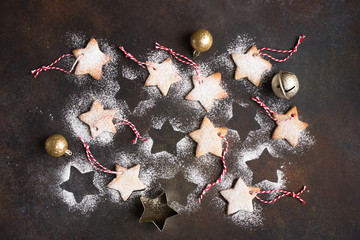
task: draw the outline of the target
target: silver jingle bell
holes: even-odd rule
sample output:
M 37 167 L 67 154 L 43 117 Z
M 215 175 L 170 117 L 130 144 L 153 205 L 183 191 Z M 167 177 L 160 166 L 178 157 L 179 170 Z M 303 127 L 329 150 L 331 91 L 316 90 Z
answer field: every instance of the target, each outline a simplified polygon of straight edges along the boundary
M 272 82 L 272 89 L 276 96 L 280 98 L 284 98 L 288 99 L 294 96 L 295 96 L 299 89 L 299 83 L 298 79 L 294 73 L 283 71 L 281 71 L 273 77 Z

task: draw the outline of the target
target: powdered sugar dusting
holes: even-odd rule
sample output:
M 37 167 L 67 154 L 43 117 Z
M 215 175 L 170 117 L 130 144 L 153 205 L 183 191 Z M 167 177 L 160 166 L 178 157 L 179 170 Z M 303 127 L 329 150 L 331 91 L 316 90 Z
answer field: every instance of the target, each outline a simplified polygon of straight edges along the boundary
M 106 160 L 108 164 L 118 164 L 127 168 L 141 164 L 139 179 L 146 185 L 146 190 L 133 192 L 127 201 L 123 202 L 118 192 L 106 187 L 110 179 L 107 174 L 96 172 L 94 178 L 94 184 L 99 189 L 100 194 L 86 196 L 81 203 L 77 204 L 72 194 L 59 188 L 55 192 L 69 207 L 69 211 L 78 211 L 84 214 L 96 210 L 100 203 L 105 204 L 109 202 L 116 204 L 123 208 L 130 208 L 140 195 L 155 197 L 162 190 L 157 179 L 172 179 L 179 171 L 183 171 L 187 181 L 195 183 L 198 187 L 187 196 L 188 203 L 185 207 L 174 201 L 168 204 L 182 215 L 188 215 L 199 210 L 202 205 L 197 203 L 197 199 L 206 185 L 214 181 L 221 173 L 222 167 L 220 158 L 210 154 L 195 158 L 196 143 L 187 135 L 176 144 L 177 152 L 175 156 L 164 151 L 151 155 L 153 141 L 147 132 L 141 132 L 142 136 L 149 140 L 145 142 L 139 141 L 131 152 L 118 150 L 111 154 L 110 158 Z M 254 120 L 258 122 L 261 128 L 250 132 L 245 139 L 239 139 L 238 133 L 234 130 L 228 129 L 227 137 L 230 143 L 229 150 L 226 159 L 230 166 L 222 182 L 212 188 L 204 198 L 211 198 L 210 204 L 214 211 L 219 211 L 223 213 L 223 219 L 230 223 L 249 228 L 263 224 L 262 204 L 253 199 L 254 212 L 240 211 L 230 216 L 226 215 L 227 202 L 219 196 L 218 191 L 232 187 L 235 180 L 241 177 L 248 186 L 252 186 L 253 173 L 246 164 L 247 161 L 258 159 L 266 148 L 273 157 L 280 157 L 290 154 L 301 154 L 315 144 L 315 138 L 306 130 L 301 133 L 297 147 L 293 147 L 284 140 L 271 140 L 271 134 L 276 124 L 266 114 L 260 106 Z M 208 114 L 198 102 L 186 101 L 185 97 L 193 88 L 192 77 L 195 73 L 193 67 L 181 63 L 172 57 L 175 72 L 182 76 L 182 81 L 172 84 L 168 94 L 165 98 L 156 87 L 143 87 L 149 93 L 149 99 L 139 103 L 131 115 L 135 117 L 145 117 L 150 119 L 149 126 L 156 129 L 161 129 L 165 121 L 169 121 L 174 130 L 186 133 L 199 129 L 205 114 L 216 127 L 226 127 L 226 122 L 233 116 L 232 103 L 236 102 L 245 107 L 250 107 L 243 100 L 242 96 L 232 96 L 232 89 L 227 85 L 235 79 L 222 79 L 221 84 L 230 97 L 215 101 Z M 126 61 L 119 63 L 117 56 L 120 51 L 109 46 L 106 40 L 97 39 L 101 50 L 112 57 L 112 61 L 104 66 L 101 80 L 97 81 L 88 76 L 76 76 L 68 73 L 68 79 L 74 81 L 77 86 L 87 88 L 69 97 L 62 112 L 70 131 L 74 137 L 82 136 L 89 145 L 108 146 L 112 144 L 115 134 L 109 133 L 103 133 L 94 140 L 90 135 L 89 127 L 78 119 L 78 115 L 88 112 L 94 99 L 98 99 L 105 109 L 119 109 L 117 116 L 125 118 L 129 110 L 123 100 L 117 102 L 115 95 L 121 87 L 116 79 L 120 68 L 124 78 L 136 81 L 145 81 L 148 72 L 140 67 L 136 68 L 128 67 Z M 253 45 L 254 41 L 247 36 L 239 36 L 227 46 L 227 52 L 210 58 L 206 61 L 196 60 L 202 75 L 207 76 L 219 70 L 225 73 L 236 70 L 231 53 L 243 53 Z M 95 171 L 88 162 L 84 152 L 82 157 L 78 158 L 58 169 L 59 177 L 58 185 L 69 179 L 70 165 L 76 167 L 82 172 Z M 264 190 L 285 188 L 286 178 L 281 168 L 277 172 L 278 179 L 276 183 L 265 180 L 254 185 Z M 167 52 L 162 50 L 155 50 L 138 57 L 140 60 L 161 63 L 171 55 Z M 68 33 L 68 44 L 71 49 L 84 48 L 89 38 L 82 33 L 76 34 Z M 265 102 L 270 108 L 280 113 L 286 112 L 289 108 L 288 102 L 270 97 Z M 175 106 L 186 110 L 177 115 L 173 115 L 165 109 L 161 111 L 155 111 L 158 115 L 148 115 L 148 111 L 161 105 Z M 238 87 L 242 88 L 248 93 L 261 96 L 261 86 L 257 88 L 247 81 L 241 81 Z M 93 87 L 87 87 L 90 83 Z

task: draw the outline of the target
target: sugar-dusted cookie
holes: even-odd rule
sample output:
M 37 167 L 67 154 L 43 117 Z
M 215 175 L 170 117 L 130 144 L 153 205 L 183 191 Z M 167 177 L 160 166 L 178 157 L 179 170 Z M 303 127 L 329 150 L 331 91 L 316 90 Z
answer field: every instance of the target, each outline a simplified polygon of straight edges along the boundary
M 173 68 L 173 64 L 171 58 L 168 58 L 163 62 L 159 64 L 157 63 L 147 62 L 147 68 L 150 74 L 145 83 L 145 86 L 157 86 L 158 88 L 164 96 L 166 96 L 170 88 L 171 84 L 175 83 L 181 80 L 181 76 L 176 73 Z
M 236 183 L 234 187 L 235 188 L 232 188 L 220 191 L 220 193 L 228 202 L 227 214 L 230 215 L 242 210 L 253 212 L 253 205 L 252 200 L 256 197 L 256 193 L 253 193 L 260 191 L 260 189 L 255 187 L 249 187 L 245 184 L 241 178 L 239 178 Z
M 273 116 L 277 121 L 276 122 L 278 126 L 276 128 L 272 136 L 272 139 L 280 139 L 285 138 L 292 146 L 296 146 L 298 142 L 298 140 L 300 133 L 308 127 L 308 124 L 299 120 L 298 118 L 298 114 L 296 106 L 294 106 L 285 114 L 284 115 L 275 113 Z M 283 121 L 289 119 L 292 118 L 291 120 L 285 121 Z
M 111 57 L 106 54 L 103 53 L 99 48 L 97 41 L 93 38 L 92 38 L 87 45 L 86 48 L 73 50 L 73 53 L 77 59 L 81 54 L 82 56 L 79 60 L 75 70 L 75 75 L 79 75 L 90 74 L 94 79 L 99 80 L 100 80 L 102 73 L 102 67 L 111 60 Z
M 232 57 L 237 67 L 235 73 L 235 80 L 239 80 L 246 77 L 248 78 L 248 80 L 256 86 L 259 86 L 263 72 L 271 68 L 271 63 L 262 58 L 258 53 L 258 49 L 254 46 L 248 50 L 246 54 L 236 53 L 232 54 Z
M 190 133 L 189 134 L 189 135 L 193 140 L 197 142 L 196 157 L 199 157 L 209 152 L 217 156 L 221 157 L 222 153 L 222 138 L 217 134 L 221 132 L 221 135 L 225 136 L 227 132 L 227 128 L 215 128 L 211 121 L 206 117 L 205 116 L 201 125 L 200 129 L 194 131 Z
M 186 100 L 197 101 L 199 101 L 206 111 L 210 111 L 209 110 L 215 100 L 219 99 L 226 98 L 228 95 L 224 89 L 220 86 L 221 78 L 221 74 L 220 72 L 216 72 L 207 77 L 201 77 L 202 79 L 201 84 L 199 80 L 200 76 L 197 75 L 193 76 L 193 81 L 194 87 L 190 93 L 185 97 Z
M 142 190 L 146 187 L 139 178 L 140 166 L 140 164 L 137 164 L 137 165 L 129 169 L 124 168 L 118 165 L 116 165 L 116 172 L 118 172 L 117 177 L 110 182 L 107 186 L 110 188 L 117 190 L 120 194 L 124 202 L 125 201 L 126 201 L 132 193 L 133 191 Z
M 117 111 L 117 109 L 105 110 L 104 109 L 101 104 L 98 100 L 94 100 L 94 101 L 89 112 L 87 112 L 78 116 L 79 119 L 89 125 L 91 134 L 93 138 L 95 138 L 103 132 L 109 132 L 116 133 L 116 129 L 114 124 L 113 123 L 113 119 Z

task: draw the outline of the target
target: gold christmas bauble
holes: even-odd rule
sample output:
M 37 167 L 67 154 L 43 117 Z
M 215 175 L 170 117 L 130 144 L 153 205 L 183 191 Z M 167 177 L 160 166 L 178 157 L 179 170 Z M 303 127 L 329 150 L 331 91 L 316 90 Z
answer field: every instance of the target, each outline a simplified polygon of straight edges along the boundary
M 288 99 L 294 96 L 295 96 L 299 89 L 299 83 L 298 79 L 294 73 L 283 71 L 281 71 L 273 77 L 272 82 L 272 89 L 276 96 L 280 98 L 284 98 Z
M 45 143 L 45 149 L 49 155 L 53 156 L 54 157 L 59 157 L 65 154 L 67 156 L 73 155 L 72 154 L 72 153 L 68 148 L 68 144 L 66 140 L 62 135 L 56 134 L 47 138 L 46 142 Z
M 194 49 L 193 56 L 195 57 L 199 56 L 201 52 L 204 52 L 210 49 L 213 43 L 213 39 L 212 36 L 208 30 L 204 29 L 200 29 L 194 32 L 193 32 L 190 38 L 190 41 L 191 45 Z

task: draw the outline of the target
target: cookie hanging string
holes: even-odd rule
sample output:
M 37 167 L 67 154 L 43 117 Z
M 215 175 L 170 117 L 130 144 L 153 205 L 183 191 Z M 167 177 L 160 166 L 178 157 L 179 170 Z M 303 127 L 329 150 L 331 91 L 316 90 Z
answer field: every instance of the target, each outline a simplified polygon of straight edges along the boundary
M 34 76 L 34 78 L 37 78 L 38 74 L 42 71 L 53 70 L 58 70 L 66 73 L 69 74 L 73 71 L 75 67 L 78 62 L 82 57 L 84 55 L 80 55 L 76 60 L 69 71 L 66 70 L 62 68 L 58 67 L 53 67 L 53 65 L 60 61 L 62 59 L 66 57 L 70 57 L 70 56 L 74 57 L 74 55 L 72 54 L 66 54 L 64 55 L 63 55 L 57 59 L 49 65 L 47 66 L 43 66 L 37 69 L 31 71 L 31 72 Z
M 174 52 L 173 49 L 169 48 L 167 48 L 163 46 L 158 43 L 155 43 L 156 47 L 154 48 L 167 51 L 172 55 L 179 61 L 186 64 L 191 66 L 194 67 L 195 70 L 197 75 L 199 76 L 199 83 L 202 83 L 203 81 L 201 77 L 200 70 L 200 69 L 196 63 L 194 61 L 187 57 L 181 54 Z
M 268 107 L 262 102 L 260 100 L 258 97 L 252 97 L 252 100 L 259 104 L 262 108 L 263 107 L 266 112 L 270 118 L 277 122 L 283 122 L 292 120 L 295 116 L 293 115 L 292 114 L 290 118 L 283 120 L 279 120 L 277 119 L 272 115 L 277 114 L 277 113 L 272 110 Z
M 124 53 L 126 57 L 131 59 L 131 60 L 135 62 L 140 66 L 145 69 L 146 68 L 145 65 L 151 67 L 155 70 L 157 69 L 151 64 L 146 62 L 142 62 L 138 60 L 131 54 L 126 51 L 123 46 L 120 46 L 119 49 Z
M 90 150 L 90 148 L 80 136 L 79 138 L 83 144 L 86 150 L 87 157 L 91 165 L 96 169 L 103 172 L 113 174 L 120 174 L 123 172 L 118 172 L 110 170 L 99 163 L 93 156 Z M 94 128 L 97 128 L 98 123 L 108 118 L 113 118 L 122 121 L 114 125 L 116 126 L 123 125 L 127 125 L 132 129 L 136 136 L 137 137 L 133 140 L 131 140 L 135 143 L 136 143 L 138 138 L 139 138 L 144 141 L 147 141 L 147 139 L 143 138 L 137 130 L 134 124 L 133 124 L 129 121 L 125 119 L 118 118 L 111 115 L 107 116 L 105 116 L 101 118 L 95 123 Z
M 304 35 L 300 35 L 297 43 L 293 49 L 289 50 L 280 50 L 269 48 L 262 48 L 258 50 L 259 53 L 255 55 L 259 55 L 268 57 L 273 60 L 279 62 L 283 62 L 287 60 L 296 52 L 297 52 L 298 48 L 298 47 L 303 40 L 304 40 L 306 36 Z M 270 51 L 280 53 L 289 53 L 289 55 L 283 59 L 278 59 L 273 57 L 266 53 L 261 52 L 263 51 Z
M 267 204 L 273 203 L 281 198 L 286 196 L 290 196 L 299 200 L 302 204 L 306 204 L 306 202 L 301 198 L 298 196 L 301 194 L 306 190 L 307 186 L 303 186 L 302 190 L 297 193 L 284 190 L 276 190 L 258 191 L 250 191 L 250 194 L 255 194 L 274 193 L 284 193 L 271 200 L 264 200 L 259 197 L 256 195 L 255 197 L 260 201 Z
M 223 169 L 221 174 L 219 178 L 214 182 L 207 185 L 203 191 L 198 199 L 198 203 L 200 203 L 203 197 L 208 190 L 215 185 L 221 182 L 223 178 L 227 171 L 226 163 L 225 160 L 225 156 L 227 152 L 228 148 L 228 142 L 225 136 L 224 136 L 219 133 L 218 134 L 219 136 L 225 140 L 226 146 L 221 157 L 222 162 L 223 166 Z

